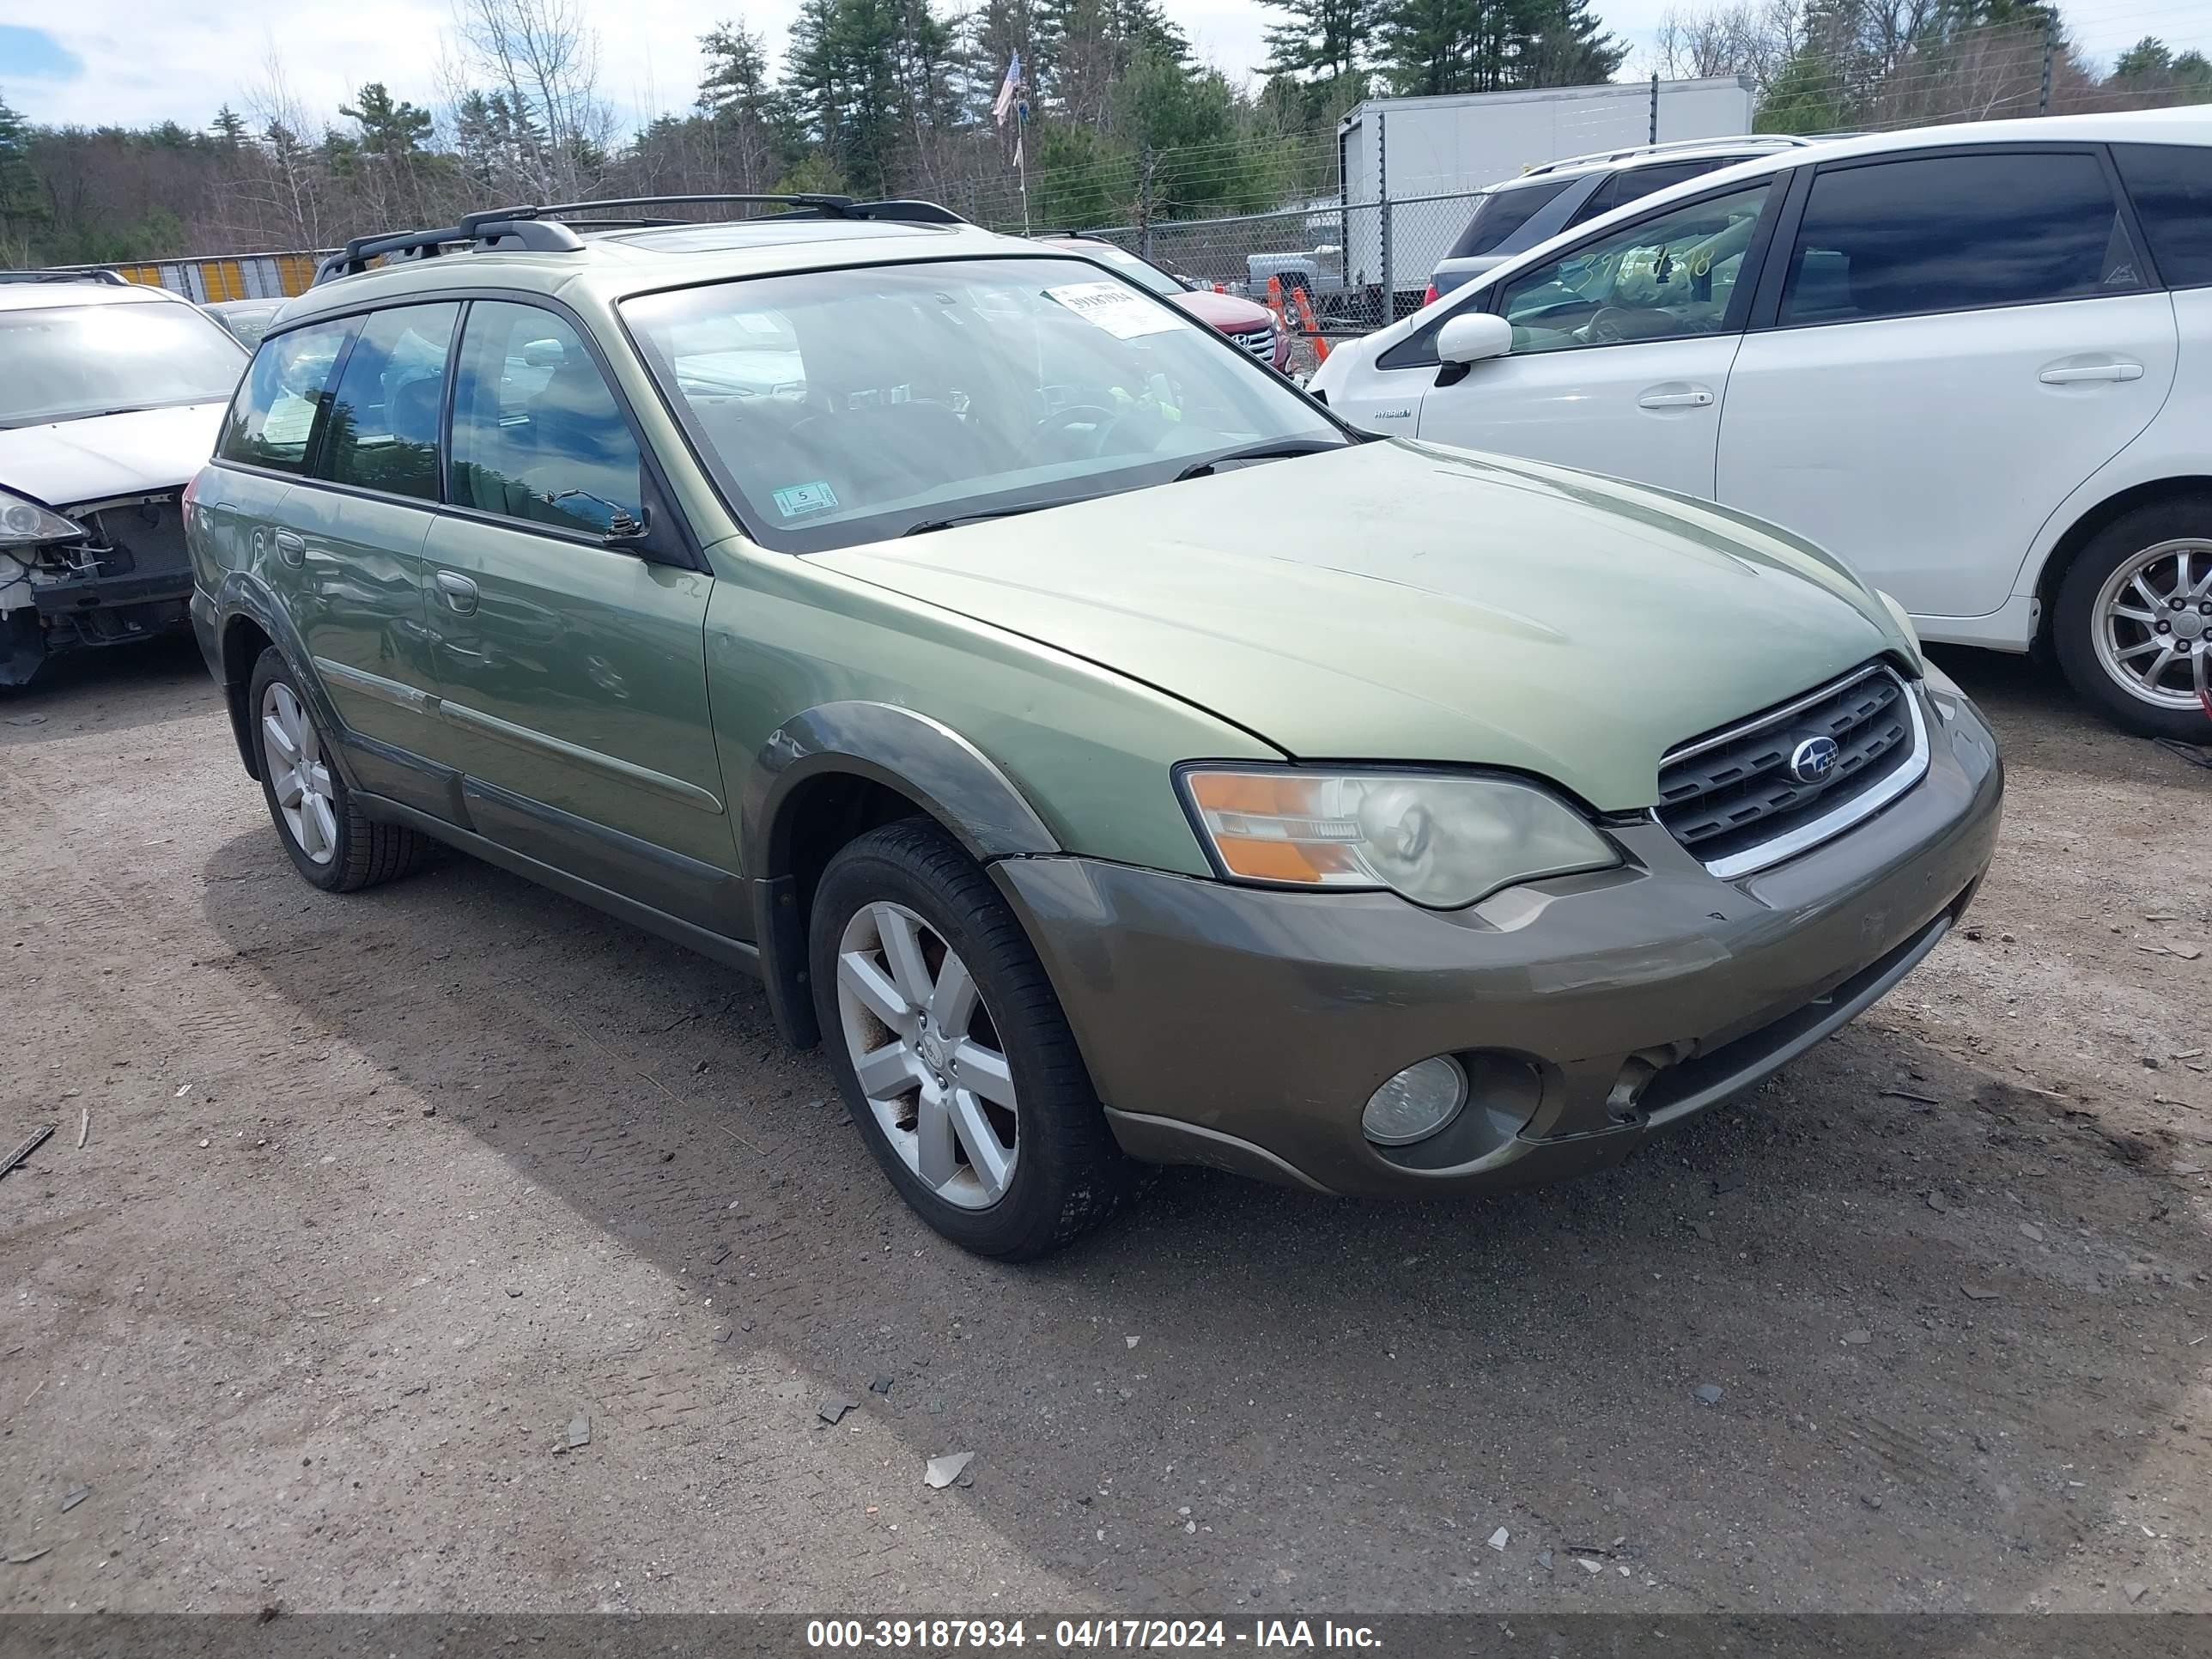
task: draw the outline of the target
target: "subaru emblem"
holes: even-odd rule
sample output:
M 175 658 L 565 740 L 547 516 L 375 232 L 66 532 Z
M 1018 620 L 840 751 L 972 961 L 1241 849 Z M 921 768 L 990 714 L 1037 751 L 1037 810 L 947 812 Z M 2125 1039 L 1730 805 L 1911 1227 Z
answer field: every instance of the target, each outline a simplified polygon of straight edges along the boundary
M 1790 775 L 1796 782 L 1814 785 L 1826 782 L 1841 753 L 1835 739 L 1824 736 L 1815 736 L 1801 740 L 1791 751 L 1787 769 Z

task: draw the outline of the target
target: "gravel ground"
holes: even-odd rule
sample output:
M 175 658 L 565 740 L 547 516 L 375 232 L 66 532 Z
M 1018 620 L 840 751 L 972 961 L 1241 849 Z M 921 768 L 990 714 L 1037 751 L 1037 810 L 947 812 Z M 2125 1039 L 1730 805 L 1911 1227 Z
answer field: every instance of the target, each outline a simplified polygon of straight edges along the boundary
M 2038 668 L 1967 653 L 1946 658 L 2006 738 L 2012 788 L 2002 851 L 1968 927 L 1879 1007 L 1764 1088 L 1598 1179 L 1492 1201 L 1405 1207 L 1323 1200 L 1182 1170 L 1098 1237 L 1044 1266 L 1008 1270 L 963 1257 L 909 1218 L 865 1153 L 817 1058 L 785 1053 L 751 982 L 464 857 L 363 896 L 325 897 L 295 878 L 234 755 L 217 696 L 187 642 L 86 662 L 0 704 L 1 1140 L 60 1127 L 0 1189 L 0 1609 L 759 1609 L 911 1613 L 2212 1608 L 2212 883 L 2206 868 L 2212 773 L 2095 725 Z M 927 1490 L 925 1458 L 971 1451 L 970 1484 Z

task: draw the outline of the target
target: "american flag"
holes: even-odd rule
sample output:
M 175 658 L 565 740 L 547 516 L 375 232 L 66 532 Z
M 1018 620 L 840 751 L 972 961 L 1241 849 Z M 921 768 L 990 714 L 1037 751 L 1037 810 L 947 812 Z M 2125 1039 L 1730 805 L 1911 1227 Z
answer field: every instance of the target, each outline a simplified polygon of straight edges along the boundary
M 1023 85 L 1019 53 L 1017 49 L 1012 54 L 1002 85 L 994 106 L 994 115 L 996 125 L 1002 127 L 1009 115 L 1020 107 L 1023 116 L 1026 114 L 1024 91 Z

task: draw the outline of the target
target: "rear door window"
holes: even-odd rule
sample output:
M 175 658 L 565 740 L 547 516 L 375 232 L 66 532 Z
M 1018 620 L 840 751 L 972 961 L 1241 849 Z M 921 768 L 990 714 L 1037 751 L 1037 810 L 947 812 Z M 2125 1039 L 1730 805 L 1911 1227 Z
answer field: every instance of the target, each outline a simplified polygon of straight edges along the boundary
M 601 536 L 641 517 L 641 458 L 627 420 L 590 352 L 569 322 L 552 312 L 507 301 L 474 303 L 465 325 L 455 383 L 449 489 L 453 504 L 567 531 Z M 703 373 L 716 376 L 743 372 L 726 367 L 727 354 L 708 350 Z
M 2164 283 L 2173 288 L 2212 284 L 2212 146 L 2114 145 L 2112 153 Z
M 340 374 L 315 467 L 316 476 L 343 483 L 434 501 L 438 496 L 438 432 L 447 353 L 458 316 L 459 306 L 448 303 L 398 307 L 374 313 L 365 322 Z
M 2142 287 L 2140 266 L 2097 155 L 2086 152 L 1996 153 L 1897 160 L 1822 172 L 1814 179 L 1792 254 L 1778 319 L 1784 325 L 1838 322 L 2020 305 L 2132 291 Z
M 1540 210 L 1575 182 L 1571 177 L 1495 188 L 1483 194 L 1467 227 L 1449 250 L 1448 258 L 1462 258 L 1493 252 Z
M 263 341 L 234 395 L 216 446 L 217 458 L 294 474 L 304 472 L 317 419 L 327 401 L 332 371 L 356 325 L 350 318 L 289 331 Z

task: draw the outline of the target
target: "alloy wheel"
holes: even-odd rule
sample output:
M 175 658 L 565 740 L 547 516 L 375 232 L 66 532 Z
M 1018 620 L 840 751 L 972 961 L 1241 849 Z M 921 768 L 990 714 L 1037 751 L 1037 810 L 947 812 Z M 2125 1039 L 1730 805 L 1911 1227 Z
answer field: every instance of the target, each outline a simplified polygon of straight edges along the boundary
M 836 962 L 836 991 L 843 1036 L 868 1109 L 906 1165 L 937 1197 L 965 1209 L 986 1209 L 1005 1196 L 1018 1158 L 1018 1103 L 1006 1055 L 979 989 L 967 966 L 940 934 L 904 906 L 878 900 L 855 912 L 841 935 Z
M 264 764 L 270 769 L 270 786 L 286 830 L 301 853 L 314 865 L 328 864 L 335 855 L 337 831 L 332 775 L 320 752 L 319 734 L 312 720 L 292 688 L 278 680 L 267 685 L 262 699 L 261 714 Z
M 2164 709 L 2196 709 L 2212 665 L 2212 542 L 2185 538 L 2156 544 L 2123 561 L 2105 581 L 2094 607 L 2094 641 L 2100 665 L 2112 682 L 2136 698 Z

